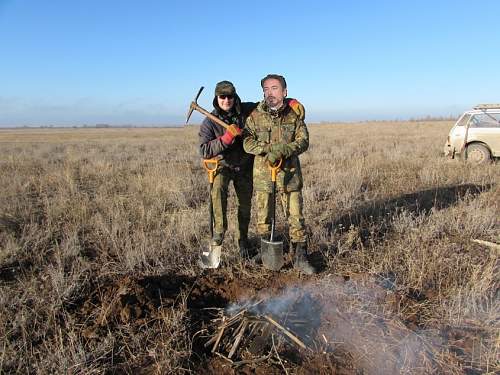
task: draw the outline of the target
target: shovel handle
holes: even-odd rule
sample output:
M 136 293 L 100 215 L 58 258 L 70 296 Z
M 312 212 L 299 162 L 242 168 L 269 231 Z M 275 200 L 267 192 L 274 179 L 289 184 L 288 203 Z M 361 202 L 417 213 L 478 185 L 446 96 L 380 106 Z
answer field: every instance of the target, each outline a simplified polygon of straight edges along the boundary
M 205 170 L 207 171 L 209 179 L 209 183 L 211 184 L 213 183 L 215 174 L 218 167 L 219 161 L 218 159 L 203 159 L 202 164 Z
M 272 164 L 269 162 L 268 161 L 268 166 L 271 172 L 271 180 L 272 182 L 276 182 L 276 179 L 277 173 L 280 168 L 282 164 L 283 159 L 279 159 L 278 163 Z

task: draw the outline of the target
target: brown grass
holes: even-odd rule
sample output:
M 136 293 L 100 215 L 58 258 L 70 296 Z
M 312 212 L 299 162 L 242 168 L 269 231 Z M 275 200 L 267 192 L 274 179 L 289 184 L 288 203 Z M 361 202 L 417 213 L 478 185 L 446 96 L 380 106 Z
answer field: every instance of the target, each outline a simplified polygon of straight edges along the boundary
M 207 241 L 207 183 L 197 152 L 196 127 L 185 129 L 133 129 L 1 130 L 0 135 L 0 360 L 0 373 L 60 373 L 147 372 L 170 373 L 196 372 L 201 360 L 193 357 L 192 322 L 187 303 L 189 288 L 179 288 L 177 300 L 168 302 L 154 297 L 141 302 L 142 311 L 120 311 L 120 321 L 112 320 L 113 299 L 131 295 L 126 278 L 164 280 L 194 278 L 200 273 L 196 265 L 198 253 Z M 407 297 L 403 302 L 385 306 L 413 332 L 435 332 L 441 341 L 435 345 L 435 363 L 427 371 L 451 373 L 493 373 L 499 370 L 500 320 L 498 252 L 470 241 L 474 238 L 500 243 L 500 175 L 498 165 L 473 166 L 441 157 L 441 150 L 451 123 L 447 122 L 378 123 L 310 125 L 311 147 L 303 156 L 305 215 L 310 234 L 310 248 L 320 270 L 319 279 L 332 275 L 350 278 L 366 273 L 382 281 L 387 292 Z M 247 270 L 237 259 L 233 223 L 226 239 L 226 272 L 257 275 L 259 270 Z M 234 204 L 230 201 L 230 223 L 235 221 Z M 99 322 L 89 327 L 88 320 Z

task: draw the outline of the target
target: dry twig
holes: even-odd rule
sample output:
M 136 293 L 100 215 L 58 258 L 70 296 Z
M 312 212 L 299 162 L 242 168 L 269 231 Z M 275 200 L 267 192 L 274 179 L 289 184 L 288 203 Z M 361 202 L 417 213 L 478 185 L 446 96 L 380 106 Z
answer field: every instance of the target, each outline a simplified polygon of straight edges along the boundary
M 278 323 L 273 319 L 267 315 L 265 315 L 264 318 L 279 329 L 289 338 L 302 348 L 307 350 L 307 346 L 300 340 L 294 335 L 289 331 Z

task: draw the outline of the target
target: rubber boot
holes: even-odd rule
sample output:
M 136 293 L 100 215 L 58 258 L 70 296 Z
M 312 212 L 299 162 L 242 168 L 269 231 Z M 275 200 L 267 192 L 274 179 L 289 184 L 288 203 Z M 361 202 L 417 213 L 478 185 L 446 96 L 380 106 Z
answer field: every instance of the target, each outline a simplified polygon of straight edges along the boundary
M 305 242 L 301 242 L 291 245 L 295 248 L 294 263 L 294 269 L 295 269 L 305 274 L 310 275 L 314 274 L 315 270 L 309 262 L 307 258 L 307 246 Z

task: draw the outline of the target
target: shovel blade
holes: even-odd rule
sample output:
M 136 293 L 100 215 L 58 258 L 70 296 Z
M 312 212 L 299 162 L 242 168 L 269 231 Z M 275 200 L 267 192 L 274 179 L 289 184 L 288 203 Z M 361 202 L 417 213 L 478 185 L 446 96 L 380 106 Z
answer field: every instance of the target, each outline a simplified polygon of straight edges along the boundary
M 210 245 L 206 250 L 204 249 L 201 254 L 200 261 L 200 266 L 203 268 L 209 268 L 213 269 L 218 267 L 220 263 L 222 250 L 222 246 L 220 246 Z
M 263 266 L 267 269 L 277 271 L 281 269 L 284 264 L 283 245 L 283 241 L 269 241 L 261 238 L 261 255 Z

